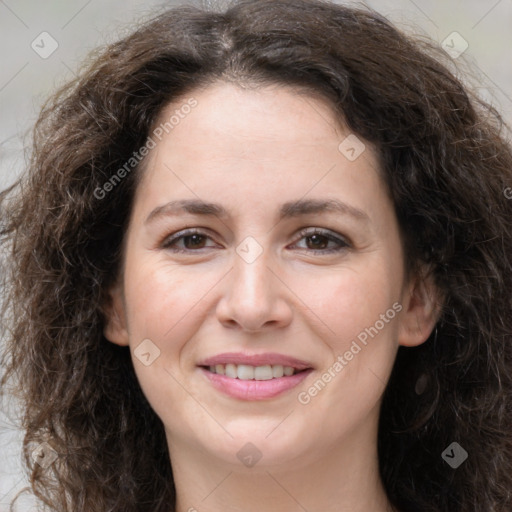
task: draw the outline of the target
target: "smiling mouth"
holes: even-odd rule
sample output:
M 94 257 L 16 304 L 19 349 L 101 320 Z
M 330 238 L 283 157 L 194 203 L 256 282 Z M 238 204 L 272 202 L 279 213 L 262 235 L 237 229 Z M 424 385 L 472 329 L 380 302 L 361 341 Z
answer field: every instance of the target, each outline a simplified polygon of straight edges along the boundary
M 224 376 L 231 379 L 263 381 L 285 377 L 289 377 L 296 374 L 307 371 L 310 368 L 306 369 L 300 370 L 290 366 L 276 365 L 269 365 L 255 366 L 243 364 L 217 364 L 213 366 L 201 366 L 203 368 L 211 373 Z

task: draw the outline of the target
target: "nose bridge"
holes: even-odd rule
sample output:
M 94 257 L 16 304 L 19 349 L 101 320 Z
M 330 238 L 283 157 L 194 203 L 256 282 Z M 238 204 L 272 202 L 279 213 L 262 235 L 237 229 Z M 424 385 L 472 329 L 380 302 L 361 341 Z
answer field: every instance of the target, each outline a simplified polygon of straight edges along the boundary
M 233 268 L 226 288 L 218 306 L 218 317 L 221 322 L 231 325 L 235 323 L 244 329 L 254 331 L 271 324 L 282 324 L 290 320 L 291 312 L 285 298 L 281 296 L 282 290 L 279 285 L 279 281 L 270 269 L 271 257 L 270 251 L 254 240 L 246 239 L 237 247 L 233 262 Z
M 237 253 L 234 259 L 232 281 L 231 286 L 233 294 L 240 303 L 257 304 L 263 305 L 263 301 L 269 301 L 272 290 L 272 284 L 271 282 L 274 277 L 268 268 L 270 255 L 268 250 L 258 249 L 252 241 L 242 242 L 237 249 Z

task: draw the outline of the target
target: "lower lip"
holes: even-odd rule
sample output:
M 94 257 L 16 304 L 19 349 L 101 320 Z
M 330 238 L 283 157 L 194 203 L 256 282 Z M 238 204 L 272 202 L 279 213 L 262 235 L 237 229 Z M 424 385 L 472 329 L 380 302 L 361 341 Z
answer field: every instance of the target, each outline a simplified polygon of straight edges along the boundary
M 204 368 L 200 368 L 215 388 L 231 397 L 243 400 L 263 400 L 275 397 L 295 387 L 303 381 L 312 371 L 312 369 L 305 370 L 291 376 L 284 377 L 261 381 L 255 380 L 243 380 L 235 378 L 230 378 L 220 374 L 212 373 Z

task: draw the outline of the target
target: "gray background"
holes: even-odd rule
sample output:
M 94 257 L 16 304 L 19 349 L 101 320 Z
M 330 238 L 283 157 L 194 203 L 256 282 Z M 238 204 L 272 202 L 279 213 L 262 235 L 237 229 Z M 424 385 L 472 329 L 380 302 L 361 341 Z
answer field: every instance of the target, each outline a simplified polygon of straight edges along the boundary
M 42 102 L 61 84 L 72 78 L 86 54 L 99 45 L 113 41 L 129 31 L 133 23 L 152 15 L 156 8 L 186 3 L 197 5 L 205 4 L 224 5 L 222 1 L 194 1 L 90 0 L 52 1 L 20 0 L 0 0 L 0 189 L 10 184 L 23 169 L 30 131 Z M 363 3 L 386 15 L 405 31 L 429 36 L 440 43 L 455 31 L 467 42 L 468 48 L 455 62 L 465 61 L 471 67 L 472 83 L 483 97 L 494 105 L 504 116 L 508 123 L 512 125 L 512 0 L 371 0 Z M 21 433 L 16 430 L 12 420 L 16 415 L 14 405 L 3 402 L 0 415 L 0 512 L 7 511 L 10 499 L 25 483 L 20 464 Z M 57 51 L 43 59 L 31 46 L 32 42 L 41 46 L 41 32 L 48 32 L 58 45 Z M 20 501 L 20 510 L 31 510 L 30 501 Z M 49 49 L 49 39 L 43 44 Z

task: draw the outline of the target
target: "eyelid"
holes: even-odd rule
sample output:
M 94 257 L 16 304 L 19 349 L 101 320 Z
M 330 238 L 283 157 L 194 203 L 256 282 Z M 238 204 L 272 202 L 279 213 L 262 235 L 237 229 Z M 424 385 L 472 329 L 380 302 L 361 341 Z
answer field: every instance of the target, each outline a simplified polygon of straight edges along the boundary
M 346 237 L 324 228 L 314 227 L 308 227 L 300 230 L 298 234 L 299 236 L 298 241 L 305 237 L 309 237 L 317 234 L 323 236 L 329 240 L 340 244 L 338 248 L 332 249 L 302 249 L 309 252 L 318 253 L 322 253 L 326 254 L 330 253 L 339 252 L 345 249 L 353 248 L 352 242 Z
M 302 228 L 298 233 L 298 237 L 292 245 L 296 244 L 300 239 L 316 235 L 320 235 L 333 242 L 338 243 L 338 247 L 333 249 L 299 249 L 307 252 L 327 254 L 331 253 L 340 252 L 349 248 L 353 248 L 351 241 L 345 237 L 325 228 L 313 227 Z M 174 243 L 188 236 L 198 235 L 203 236 L 211 240 L 214 240 L 206 228 L 197 228 L 186 228 L 170 235 L 165 237 L 159 245 L 165 249 L 170 249 L 172 243 Z M 180 253 L 185 253 L 200 252 L 209 247 L 197 249 L 171 249 L 175 252 Z
M 212 239 L 212 237 L 209 233 L 207 229 L 199 227 L 200 228 L 187 228 L 183 229 L 165 237 L 159 245 L 161 247 L 165 249 L 169 249 L 172 243 L 176 242 L 183 238 L 188 236 L 199 235 L 203 236 L 207 238 Z M 198 252 L 202 250 L 200 249 L 196 250 L 178 249 L 172 249 L 176 252 Z

